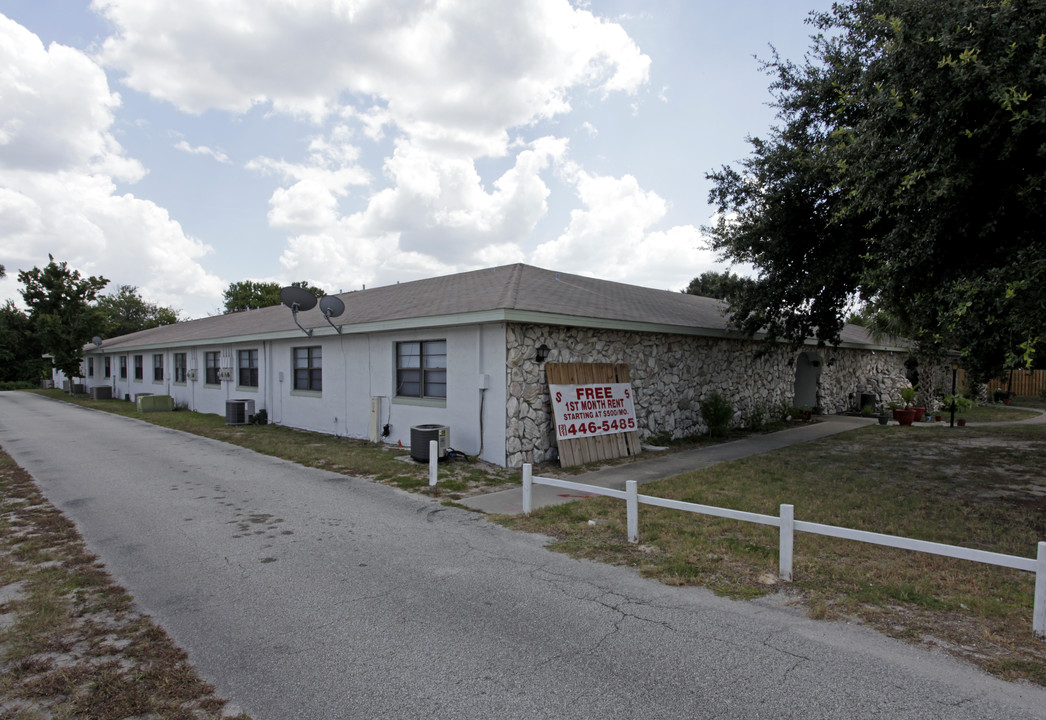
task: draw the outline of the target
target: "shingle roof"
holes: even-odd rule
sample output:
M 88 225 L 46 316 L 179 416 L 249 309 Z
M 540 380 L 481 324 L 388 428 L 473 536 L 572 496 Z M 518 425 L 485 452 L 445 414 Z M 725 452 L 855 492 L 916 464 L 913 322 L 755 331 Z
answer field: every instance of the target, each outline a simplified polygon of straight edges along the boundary
M 427 326 L 442 317 L 457 323 L 469 321 L 468 316 L 484 315 L 484 319 L 520 319 L 523 313 L 532 321 L 541 321 L 530 314 L 546 315 L 551 323 L 606 326 L 635 324 L 678 327 L 681 332 L 723 334 L 727 329 L 724 304 L 717 300 L 552 271 L 521 264 L 515 264 L 340 294 L 346 311 L 332 322 L 350 332 L 356 327 L 394 323 L 400 327 L 414 319 Z M 300 334 L 288 307 L 276 306 L 177 323 L 103 341 L 103 352 L 133 348 L 265 336 L 277 337 Z M 304 328 L 330 329 L 320 309 L 298 313 L 298 320 Z M 848 325 L 842 335 L 843 342 L 877 346 L 863 328 Z

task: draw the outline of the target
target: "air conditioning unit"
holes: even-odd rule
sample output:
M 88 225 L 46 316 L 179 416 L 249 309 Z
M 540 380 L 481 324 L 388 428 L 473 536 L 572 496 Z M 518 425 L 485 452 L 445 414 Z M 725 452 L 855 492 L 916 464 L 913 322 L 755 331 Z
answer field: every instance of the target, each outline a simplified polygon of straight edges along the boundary
M 226 425 L 244 425 L 252 423 L 255 415 L 255 401 L 252 399 L 234 399 L 226 402 Z
M 433 440 L 437 440 L 437 460 L 443 460 L 447 458 L 449 447 L 449 428 L 443 425 L 428 424 L 411 427 L 410 455 L 413 460 L 420 462 L 429 462 L 429 443 Z
M 90 393 L 93 400 L 111 400 L 113 396 L 111 387 L 107 386 L 97 386 L 90 388 Z

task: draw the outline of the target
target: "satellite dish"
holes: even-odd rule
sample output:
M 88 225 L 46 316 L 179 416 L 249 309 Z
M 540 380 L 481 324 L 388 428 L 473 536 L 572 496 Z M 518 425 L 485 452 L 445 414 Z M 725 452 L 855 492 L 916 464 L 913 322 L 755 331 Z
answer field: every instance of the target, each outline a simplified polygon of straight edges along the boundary
M 335 296 L 325 296 L 319 300 L 319 307 L 326 317 L 330 318 L 339 317 L 345 311 L 345 306 L 342 300 Z
M 283 304 L 296 312 L 300 310 L 306 311 L 311 309 L 317 305 L 317 298 L 310 292 L 307 289 L 294 286 L 289 286 L 280 289 L 280 299 Z
M 101 347 L 103 343 L 103 342 L 102 338 L 98 336 L 94 336 L 92 339 L 92 343 L 97 347 Z
M 319 306 L 329 324 L 341 335 L 342 328 L 334 325 L 331 318 L 338 317 L 344 312 L 345 308 L 343 301 L 339 298 L 334 296 L 325 296 L 319 300 Z
M 303 288 L 291 286 L 280 289 L 280 297 L 282 304 L 290 308 L 292 313 L 295 324 L 308 336 L 312 336 L 313 330 L 303 328 L 297 319 L 297 314 L 299 310 L 309 310 L 316 306 L 317 299 L 312 293 Z

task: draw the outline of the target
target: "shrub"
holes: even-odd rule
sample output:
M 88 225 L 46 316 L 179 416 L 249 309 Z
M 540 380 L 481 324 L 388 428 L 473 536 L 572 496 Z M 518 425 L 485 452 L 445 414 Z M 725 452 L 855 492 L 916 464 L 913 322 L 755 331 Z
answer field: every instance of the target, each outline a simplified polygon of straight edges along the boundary
M 745 416 L 744 424 L 745 428 L 754 431 L 761 431 L 765 429 L 767 425 L 767 409 L 761 404 L 755 404 Z
M 715 437 L 725 435 L 729 428 L 733 413 L 732 404 L 717 391 L 703 401 L 700 408 L 701 415 L 708 429 L 709 435 Z
M 0 383 L 0 390 L 22 390 L 35 389 L 39 387 L 39 383 L 34 383 L 23 381 L 4 381 Z
M 654 446 L 668 446 L 672 441 L 672 435 L 668 431 L 662 430 L 650 435 L 647 439 L 647 443 Z

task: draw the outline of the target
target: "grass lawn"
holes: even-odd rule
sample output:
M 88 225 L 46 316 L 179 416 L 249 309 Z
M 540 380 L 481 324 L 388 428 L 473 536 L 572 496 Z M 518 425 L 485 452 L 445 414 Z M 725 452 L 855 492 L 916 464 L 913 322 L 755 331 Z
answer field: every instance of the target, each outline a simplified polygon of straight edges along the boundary
M 537 510 L 531 517 L 499 516 L 492 518 L 511 528 L 548 534 L 556 539 L 550 547 L 580 557 L 635 567 L 642 575 L 675 585 L 700 585 L 734 598 L 749 598 L 782 591 L 816 618 L 844 618 L 867 623 L 890 635 L 941 648 L 976 663 L 995 675 L 1046 685 L 1046 642 L 1033 636 L 1031 625 L 1034 577 L 1031 573 L 797 532 L 792 584 L 777 582 L 778 529 L 641 505 L 638 546 L 627 543 L 624 502 L 608 498 L 594 498 Z M 1037 542 L 1046 539 L 1046 426 L 904 428 L 871 426 L 807 444 L 720 465 L 643 486 L 644 494 L 777 516 L 780 503 L 794 503 L 796 519 L 910 537 L 1034 558 Z

